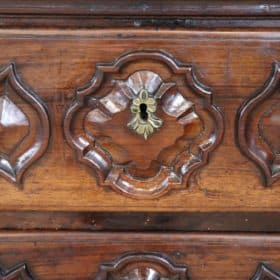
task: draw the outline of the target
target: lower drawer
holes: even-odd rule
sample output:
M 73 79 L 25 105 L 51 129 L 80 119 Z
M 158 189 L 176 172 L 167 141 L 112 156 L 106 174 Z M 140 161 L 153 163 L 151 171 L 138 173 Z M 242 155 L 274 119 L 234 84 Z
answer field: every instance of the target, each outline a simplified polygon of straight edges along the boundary
M 1 268 L 0 279 L 29 279 L 68 279 L 93 279 L 104 280 L 108 279 L 125 280 L 152 280 L 175 279 L 179 280 L 186 279 L 237 280 L 248 279 L 280 279 L 276 268 L 280 269 L 280 235 L 255 235 L 211 234 L 154 234 L 120 233 L 50 232 L 34 232 L 30 233 L 14 232 L 0 232 L 0 258 Z

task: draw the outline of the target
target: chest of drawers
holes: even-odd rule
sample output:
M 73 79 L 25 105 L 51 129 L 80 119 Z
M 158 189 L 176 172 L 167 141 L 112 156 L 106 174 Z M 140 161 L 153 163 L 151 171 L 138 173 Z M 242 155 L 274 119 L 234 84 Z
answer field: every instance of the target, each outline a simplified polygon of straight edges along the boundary
M 213 280 L 275 280 L 280 279 L 280 49 L 280 1 L 188 1 L 139 1 L 9 0 L 0 2 L 0 250 L 0 280 L 38 279 L 109 280 Z

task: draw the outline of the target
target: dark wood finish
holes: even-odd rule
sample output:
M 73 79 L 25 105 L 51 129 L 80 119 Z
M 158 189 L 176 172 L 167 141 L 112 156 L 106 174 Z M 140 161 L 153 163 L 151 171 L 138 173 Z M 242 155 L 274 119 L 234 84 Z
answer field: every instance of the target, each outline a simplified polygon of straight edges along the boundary
M 171 213 L 163 212 L 159 213 L 119 212 L 113 213 L 101 212 L 59 212 L 21 211 L 9 212 L 5 211 L 1 212 L 0 229 L 13 230 L 69 230 L 92 231 L 114 231 L 118 232 L 129 231 L 153 231 L 157 232 L 164 231 L 172 232 L 176 231 L 207 232 L 267 232 L 271 233 L 280 232 L 279 214 L 276 212 L 247 212 L 243 213 L 235 212 L 210 212 L 185 213 L 179 212 Z
M 230 0 L 226 1 L 220 0 L 213 0 L 209 1 L 205 0 L 200 1 L 184 0 L 174 0 L 171 2 L 167 0 L 161 0 L 143 1 L 139 0 L 133 1 L 126 0 L 119 3 L 113 0 L 109 1 L 96 0 L 93 2 L 89 0 L 82 0 L 78 2 L 74 0 L 24 0 L 26 1 L 17 0 L 9 1 L 5 0 L 0 2 L 0 14 L 36 14 L 40 15 L 44 14 L 57 15 L 125 15 L 133 16 L 138 15 L 148 15 L 152 16 L 159 15 L 172 15 L 177 16 L 184 15 L 218 16 L 222 15 L 247 16 L 279 16 L 280 12 L 280 8 L 279 1 L 275 0 L 264 1 L 256 0 L 238 1 Z
M 23 261 L 27 262 L 35 279 L 44 280 L 60 279 L 83 280 L 95 279 L 101 264 L 111 262 L 121 257 L 125 254 L 157 254 L 163 256 L 174 264 L 178 264 L 188 267 L 188 275 L 190 279 L 208 280 L 212 279 L 221 280 L 247 280 L 253 277 L 259 264 L 264 262 L 275 269 L 279 268 L 280 258 L 279 252 L 280 248 L 280 237 L 276 235 L 235 235 L 203 234 L 136 234 L 126 233 L 122 234 L 98 233 L 93 234 L 76 232 L 62 232 L 58 233 L 42 232 L 25 233 L 17 232 L 1 232 L 0 237 L 0 263 L 5 267 L 10 267 Z
M 221 0 L 205 0 L 201 1 L 181 0 L 170 1 L 166 0 L 134 1 L 125 0 L 120 3 L 112 0 L 104 2 L 100 0 L 96 1 L 84 0 L 79 2 L 72 0 L 67 1 L 63 0 L 55 1 L 42 0 L 14 1 L 2 0 L 0 3 L 0 27 L 19 27 L 23 28 L 46 27 L 82 28 L 127 27 L 137 28 L 150 27 L 175 29 L 182 28 L 203 28 L 207 29 L 224 28 L 265 28 L 274 29 L 280 27 L 280 22 L 279 17 L 280 13 L 279 2 L 276 0 L 263 1 L 259 0 L 236 1 L 230 0 L 225 1 Z
M 172 30 L 187 29 L 195 30 L 196 29 L 213 30 L 221 28 L 239 28 L 255 30 L 261 29 L 274 30 L 280 27 L 280 20 L 275 17 L 260 17 L 256 18 L 234 17 L 200 17 L 195 16 L 181 17 L 167 17 L 163 18 L 158 16 L 154 17 L 146 16 L 147 17 L 139 16 L 132 17 L 126 16 L 116 16 L 112 17 L 108 16 L 104 17 L 95 16 L 91 17 L 79 16 L 70 16 L 32 15 L 13 15 L 5 14 L 1 16 L 0 27 L 9 28 L 77 28 L 81 29 L 92 28 L 111 28 L 115 26 L 119 28 L 135 28 L 141 30 L 141 28 L 152 28 L 156 29 L 160 28 Z

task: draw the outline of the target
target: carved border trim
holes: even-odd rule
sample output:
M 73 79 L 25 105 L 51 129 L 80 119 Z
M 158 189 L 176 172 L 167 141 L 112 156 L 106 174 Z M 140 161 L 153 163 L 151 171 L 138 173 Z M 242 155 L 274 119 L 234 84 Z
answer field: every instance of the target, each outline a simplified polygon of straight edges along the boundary
M 252 280 L 280 280 L 280 274 L 271 269 L 270 267 L 263 263 L 259 264 L 259 265 L 255 274 L 251 279 Z
M 19 264 L 10 269 L 6 270 L 0 268 L 0 280 L 14 280 L 18 279 L 27 280 L 32 280 L 34 279 L 31 274 L 26 264 Z
M 249 121 L 250 116 L 254 109 L 273 94 L 279 85 L 280 77 L 280 63 L 275 62 L 270 76 L 262 88 L 253 95 L 248 98 L 241 106 L 238 112 L 236 122 L 236 132 L 238 144 L 242 153 L 251 160 L 255 163 L 260 170 L 263 175 L 264 186 L 268 186 L 275 182 L 276 180 L 280 178 L 280 172 L 273 172 L 271 166 L 261 157 L 255 152 L 251 148 L 246 137 L 246 128 Z M 250 136 L 253 137 L 258 137 L 256 136 Z
M 38 95 L 26 88 L 19 78 L 17 74 L 15 64 L 11 63 L 0 71 L 0 80 L 7 79 L 12 87 L 20 97 L 24 99 L 30 106 L 36 110 L 38 117 L 40 121 L 40 127 L 37 133 L 36 142 L 18 158 L 16 164 L 7 170 L 3 169 L 0 164 L 0 175 L 1 175 L 8 180 L 14 183 L 21 183 L 22 178 L 27 168 L 43 155 L 48 146 L 50 135 L 50 124 L 47 107 L 45 105 Z

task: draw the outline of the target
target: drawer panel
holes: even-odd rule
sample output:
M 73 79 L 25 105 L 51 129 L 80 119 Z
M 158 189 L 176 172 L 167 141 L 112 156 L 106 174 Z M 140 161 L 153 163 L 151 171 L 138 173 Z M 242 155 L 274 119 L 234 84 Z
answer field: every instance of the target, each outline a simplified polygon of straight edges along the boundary
M 63 233 L 34 233 L 8 233 L 2 232 L 0 236 L 0 261 L 3 272 L 6 268 L 6 274 L 14 267 L 26 274 L 36 279 L 82 279 L 103 279 L 127 279 L 122 277 L 129 276 L 131 280 L 138 273 L 144 277 L 134 279 L 149 279 L 143 275 L 159 274 L 163 277 L 181 277 L 177 279 L 186 279 L 186 273 L 190 279 L 199 280 L 222 279 L 233 280 L 264 279 L 275 280 L 280 278 L 277 270 L 280 266 L 280 236 L 276 235 L 216 235 L 194 234 L 141 234 L 127 233 L 123 234 L 111 233 L 94 234 L 73 232 Z M 21 278 L 7 278 L 11 279 L 23 279 Z
M 117 30 L 1 29 L 0 44 L 3 50 L 0 55 L 1 77 L 2 106 L 4 111 L 1 129 L 0 148 L 2 154 L 0 184 L 1 210 L 120 211 L 250 211 L 280 211 L 278 163 L 279 99 L 277 84 L 279 77 L 279 65 L 275 63 L 279 58 L 279 31 L 232 31 L 145 30 L 141 29 Z M 15 116 L 10 124 L 5 115 L 11 115 L 11 110 Z M 142 125 L 147 114 L 150 126 Z M 142 92 L 142 88 L 148 88 L 149 98 Z M 146 106 L 142 113 L 140 105 Z M 269 89 L 264 86 L 266 80 Z

